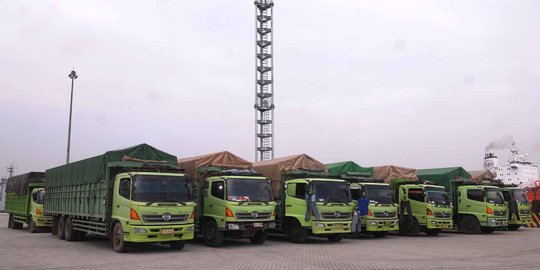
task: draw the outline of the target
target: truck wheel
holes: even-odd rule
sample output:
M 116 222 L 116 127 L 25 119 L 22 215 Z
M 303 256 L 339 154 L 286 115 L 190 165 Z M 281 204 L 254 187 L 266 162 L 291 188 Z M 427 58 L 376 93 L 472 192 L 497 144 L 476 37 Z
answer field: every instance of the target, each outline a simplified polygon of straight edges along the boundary
M 399 231 L 400 235 L 411 236 L 415 236 L 419 235 L 420 231 L 420 227 L 418 223 L 415 218 L 414 219 L 413 217 L 411 222 L 407 222 L 407 218 L 405 218 L 405 222 L 399 224 Z
M 169 242 L 169 245 L 171 249 L 179 250 L 183 249 L 186 243 L 185 241 L 173 241 Z
M 113 232 L 111 238 L 112 244 L 115 251 L 121 253 L 125 252 L 128 250 L 128 246 L 126 242 L 124 241 L 123 236 L 123 230 L 122 226 L 120 222 L 117 222 L 114 227 Z
M 509 224 L 507 228 L 509 231 L 513 231 L 517 230 L 522 226 L 519 224 Z
M 435 236 L 439 235 L 442 230 L 440 229 L 426 229 L 426 232 L 425 230 L 426 235 L 431 236 Z
M 382 238 L 386 236 L 388 232 L 386 231 L 374 231 L 376 232 L 372 232 L 372 235 L 376 238 Z
M 62 240 L 65 238 L 65 230 L 64 232 L 65 221 L 64 217 L 60 217 L 58 220 L 57 231 L 58 238 Z
M 308 231 L 301 226 L 300 222 L 294 219 L 292 219 L 287 225 L 287 238 L 294 243 L 306 243 L 308 238 Z
M 222 246 L 222 245 L 224 241 L 224 232 L 220 231 L 216 223 L 213 219 L 209 219 L 209 220 L 205 222 L 204 226 L 203 237 L 207 245 L 208 246 L 213 247 L 217 247 Z
M 14 226 L 14 221 L 13 214 L 9 214 L 8 224 L 8 228 L 14 229 L 13 224 Z
M 463 217 L 462 217 L 459 223 L 459 227 L 462 232 L 468 234 L 476 234 L 480 233 L 481 228 L 479 223 L 475 216 L 465 216 Z
M 32 217 L 30 217 L 29 222 L 27 226 L 27 228 L 30 233 L 35 233 L 37 232 L 37 228 L 34 222 Z
M 16 219 L 13 219 L 13 222 L 12 229 L 22 229 L 23 227 L 23 223 L 21 223 L 14 220 Z
M 265 231 L 261 230 L 258 230 L 255 235 L 249 238 L 250 242 L 254 244 L 262 244 L 266 241 L 267 237 L 267 233 Z
M 339 242 L 343 239 L 344 235 L 342 234 L 331 234 L 327 236 L 328 240 L 331 242 Z
M 78 233 L 77 231 L 73 229 L 73 221 L 71 217 L 68 217 L 65 222 L 64 227 L 64 236 L 65 240 L 70 242 L 75 241 L 78 239 Z
M 490 234 L 488 233 L 493 233 L 495 230 L 495 228 L 491 227 L 481 227 L 481 232 L 483 233 Z

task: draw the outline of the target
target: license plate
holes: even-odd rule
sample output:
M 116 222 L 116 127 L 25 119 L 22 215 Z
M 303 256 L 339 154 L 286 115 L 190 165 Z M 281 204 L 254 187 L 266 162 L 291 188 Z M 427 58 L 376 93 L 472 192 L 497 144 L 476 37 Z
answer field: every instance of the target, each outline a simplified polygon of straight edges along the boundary
M 338 223 L 334 224 L 334 227 L 338 228 L 342 228 L 343 226 L 343 224 L 341 223 Z
M 253 223 L 253 227 L 255 228 L 259 228 L 263 227 L 263 223 Z
M 161 234 L 166 235 L 173 234 L 174 232 L 174 230 L 172 229 L 162 229 L 161 232 Z

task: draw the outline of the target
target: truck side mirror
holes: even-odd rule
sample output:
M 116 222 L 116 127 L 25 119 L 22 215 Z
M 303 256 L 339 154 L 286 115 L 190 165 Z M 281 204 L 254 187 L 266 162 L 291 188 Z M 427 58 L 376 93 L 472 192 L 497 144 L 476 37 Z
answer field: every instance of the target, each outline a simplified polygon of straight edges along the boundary
M 314 187 L 311 185 L 309 185 L 308 190 L 308 195 L 313 195 L 314 193 Z
M 203 192 L 203 197 L 208 197 L 208 189 L 204 189 Z

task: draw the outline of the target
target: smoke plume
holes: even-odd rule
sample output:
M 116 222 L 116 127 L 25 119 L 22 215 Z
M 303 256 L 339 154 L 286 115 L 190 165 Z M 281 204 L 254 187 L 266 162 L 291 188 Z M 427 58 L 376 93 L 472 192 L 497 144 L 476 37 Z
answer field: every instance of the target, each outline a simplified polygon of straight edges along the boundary
M 513 136 L 511 135 L 506 135 L 502 137 L 489 143 L 485 148 L 485 152 L 488 152 L 495 149 L 503 149 L 510 148 L 515 142 L 515 140 Z

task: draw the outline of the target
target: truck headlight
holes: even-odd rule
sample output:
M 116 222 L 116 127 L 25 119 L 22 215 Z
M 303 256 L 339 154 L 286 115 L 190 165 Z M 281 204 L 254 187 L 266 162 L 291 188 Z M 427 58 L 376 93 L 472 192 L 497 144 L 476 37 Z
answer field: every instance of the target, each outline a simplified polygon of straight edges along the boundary
M 142 228 L 134 228 L 134 233 L 139 234 L 143 234 L 147 233 L 146 229 Z
M 272 229 L 276 227 L 276 223 L 275 222 L 271 222 L 268 224 L 268 228 Z
M 239 230 L 240 228 L 238 224 L 230 223 L 228 225 L 228 229 L 231 230 Z
M 321 223 L 317 223 L 317 227 L 325 227 L 325 224 Z
M 192 226 L 190 226 L 186 228 L 186 232 L 190 232 L 194 231 L 194 227 Z
M 368 220 L 367 225 L 377 225 L 377 222 L 375 221 L 369 221 Z

